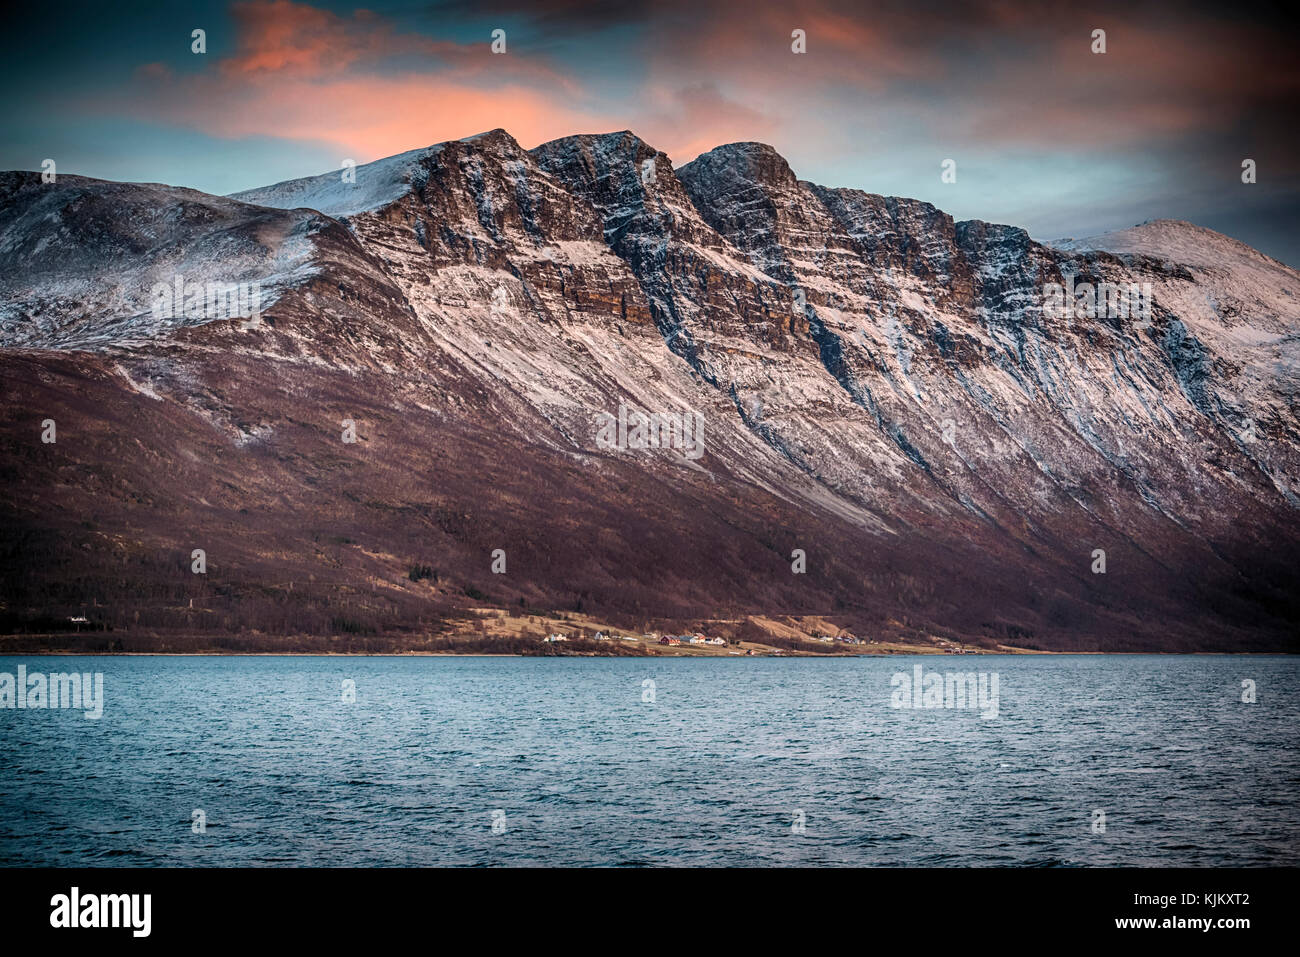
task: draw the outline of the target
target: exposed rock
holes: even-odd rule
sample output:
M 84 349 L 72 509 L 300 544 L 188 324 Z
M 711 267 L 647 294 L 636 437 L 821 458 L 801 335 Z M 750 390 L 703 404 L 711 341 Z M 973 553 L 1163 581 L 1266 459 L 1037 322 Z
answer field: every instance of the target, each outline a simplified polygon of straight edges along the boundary
M 9 607 L 29 613 L 53 601 L 58 564 L 88 543 L 103 556 L 182 555 L 199 539 L 225 554 L 229 579 L 303 578 L 326 563 L 348 578 L 404 576 L 403 561 L 439 554 L 444 577 L 504 602 L 597 608 L 622 616 L 799 612 L 837 615 L 858 630 L 1006 637 L 1050 647 L 1293 647 L 1298 605 L 1300 274 L 1225 236 L 1165 220 L 1101 238 L 1042 245 L 1016 227 L 953 219 L 927 203 L 801 182 L 772 148 L 751 142 L 719 147 L 681 168 L 630 132 L 572 136 L 526 151 L 502 130 L 368 164 L 221 198 L 167 187 L 0 173 L 0 364 L 5 369 L 6 571 L 35 539 L 46 558 L 14 575 Z M 595 424 L 621 408 L 703 414 L 706 455 L 602 449 Z M 201 315 L 162 321 L 150 309 L 150 289 L 180 273 L 197 281 L 262 283 L 264 312 L 258 324 Z M 1151 284 L 1153 314 L 1058 317 L 1044 309 L 1046 284 Z M 384 626 L 416 627 L 420 604 L 405 584 Z M 510 577 L 486 575 L 487 548 L 512 549 Z M 361 549 L 320 551 L 321 529 L 340 530 Z M 143 562 L 136 578 L 170 581 L 162 558 Z M 134 578 L 87 570 L 105 595 Z M 59 420 L 59 443 L 42 447 L 38 423 Z M 360 423 L 358 444 L 339 443 L 341 419 Z M 807 551 L 810 573 L 791 574 L 791 549 Z M 1107 574 L 1092 574 L 1094 549 L 1107 551 Z

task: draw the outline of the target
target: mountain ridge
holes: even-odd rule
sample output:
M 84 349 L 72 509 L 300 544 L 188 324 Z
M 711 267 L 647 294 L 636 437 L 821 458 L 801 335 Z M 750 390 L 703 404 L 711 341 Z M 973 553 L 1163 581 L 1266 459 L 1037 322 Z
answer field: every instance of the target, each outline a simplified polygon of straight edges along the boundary
M 166 459 L 194 487 L 177 488 L 165 471 L 134 476 L 135 493 L 94 500 L 120 534 L 93 547 L 124 560 L 181 549 L 173 530 L 182 516 L 208 530 L 241 576 L 283 560 L 301 581 L 322 554 L 294 524 L 340 521 L 363 547 L 325 550 L 348 574 L 390 583 L 431 547 L 446 555 L 462 588 L 506 602 L 599 608 L 613 616 L 700 617 L 712 602 L 730 614 L 839 613 L 847 625 L 898 635 L 941 635 L 1092 649 L 1292 647 L 1300 453 L 1294 303 L 1300 275 L 1241 254 L 1190 266 L 1131 248 L 1118 253 L 1037 243 L 1018 227 L 954 219 L 929 203 L 807 183 L 764 143 L 726 144 L 679 168 L 630 131 L 562 137 L 526 151 L 501 129 L 356 166 L 355 187 L 338 170 L 200 202 L 103 185 L 102 191 L 204 227 L 62 231 L 31 213 L 58 195 L 0 175 L 2 365 L 12 381 L 4 460 L 15 483 L 3 504 L 11 520 L 60 556 L 87 544 L 70 522 L 40 532 L 32 508 L 85 512 L 90 500 L 55 457 L 31 459 L 29 391 L 100 438 L 65 453 L 91 471 L 122 443 L 104 430 L 144 416 L 177 446 L 244 463 L 244 472 L 212 474 Z M 253 236 L 271 278 L 281 251 L 265 222 L 301 238 L 291 282 L 277 282 L 258 325 L 225 319 L 164 324 L 75 312 L 53 296 L 67 270 L 33 252 L 42 241 L 81 251 L 100 284 L 138 311 L 152 274 L 176 261 L 206 263 L 205 275 L 228 278 L 227 237 Z M 706 423 L 707 453 L 697 462 L 671 449 L 609 450 L 596 445 L 594 421 L 628 406 L 648 412 L 694 412 Z M 1152 317 L 1049 317 L 1043 289 L 1064 280 L 1153 287 Z M 442 622 L 467 614 L 464 595 L 401 585 L 369 628 L 402 630 L 435 606 Z M 17 576 L 11 605 L 35 614 L 54 572 L 44 565 Z M 515 559 L 504 579 L 485 574 L 491 529 Z M 171 596 L 194 585 L 163 563 L 141 572 Z M 97 399 L 90 407 L 38 384 L 52 376 Z M 345 416 L 364 425 L 354 448 L 329 437 Z M 793 550 L 817 557 L 816 575 L 791 573 Z M 245 514 L 255 515 L 293 548 L 272 548 Z M 503 467 L 535 476 L 544 492 L 501 478 Z M 268 607 L 290 607 L 297 599 L 273 588 Z M 500 483 L 494 496 L 481 493 L 484 468 Z M 557 557 L 560 541 L 583 541 L 576 555 Z M 168 605 L 159 620 L 187 620 Z

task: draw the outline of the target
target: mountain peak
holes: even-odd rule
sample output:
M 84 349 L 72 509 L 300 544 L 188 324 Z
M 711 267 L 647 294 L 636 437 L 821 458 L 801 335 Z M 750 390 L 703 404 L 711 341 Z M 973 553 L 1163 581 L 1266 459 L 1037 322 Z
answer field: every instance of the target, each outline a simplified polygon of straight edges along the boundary
M 518 153 L 523 152 L 522 147 L 514 137 L 503 128 L 497 128 L 462 138 L 454 142 L 496 152 Z
M 514 143 L 513 137 L 503 128 L 498 127 L 487 131 L 460 138 L 459 142 L 470 143 L 479 141 L 504 138 Z
M 630 130 L 615 131 L 617 132 L 572 135 L 555 139 L 539 145 L 529 152 L 541 162 L 548 160 L 555 162 L 566 156 L 582 153 L 589 155 L 602 166 L 608 167 L 620 162 L 636 163 L 662 154 Z
M 715 181 L 722 185 L 736 186 L 746 182 L 775 188 L 795 188 L 798 180 L 784 157 L 768 144 L 750 141 L 720 145 L 677 170 L 678 176 L 684 183 L 708 181 Z
M 230 194 L 230 198 L 249 203 L 283 209 L 310 208 L 334 217 L 347 217 L 377 209 L 394 201 L 410 191 L 412 184 L 423 176 L 429 159 L 451 147 L 478 149 L 495 156 L 514 157 L 523 153 L 522 147 L 506 130 L 498 128 L 470 136 L 415 149 L 360 165 L 345 163 L 339 170 L 287 181 Z

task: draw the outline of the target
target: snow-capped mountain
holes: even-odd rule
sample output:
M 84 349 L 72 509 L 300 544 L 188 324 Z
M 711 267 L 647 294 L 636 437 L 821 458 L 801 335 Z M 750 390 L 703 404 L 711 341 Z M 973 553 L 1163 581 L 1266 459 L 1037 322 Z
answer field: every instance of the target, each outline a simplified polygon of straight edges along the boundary
M 954 219 L 927 203 L 802 182 L 768 145 L 724 145 L 681 167 L 630 132 L 567 137 L 527 150 L 498 130 L 359 166 L 222 197 L 159 186 L 0 173 L 0 357 L 5 377 L 4 511 L 12 522 L 10 614 L 29 614 L 56 599 L 59 573 L 75 555 L 90 589 L 158 588 L 157 627 L 201 627 L 173 610 L 192 547 L 204 547 L 233 597 L 223 628 L 253 627 L 251 617 L 323 616 L 331 605 L 294 597 L 281 584 L 313 577 L 372 587 L 367 612 L 381 629 L 418 629 L 466 604 L 599 611 L 613 620 L 816 614 L 874 635 L 956 637 L 1048 648 L 1294 648 L 1300 520 L 1300 273 L 1231 239 L 1186 223 L 1161 221 L 1090 239 L 1040 244 L 1015 227 Z M 699 416 L 703 450 L 614 448 L 599 440 L 600 423 L 630 410 Z M 159 313 L 154 300 L 177 274 L 198 283 L 256 283 L 263 293 L 259 318 Z M 1048 290 L 1147 289 L 1149 309 L 1057 309 Z M 437 566 L 439 588 L 402 581 L 412 562 Z M 43 420 L 58 422 L 58 443 L 41 443 Z M 490 552 L 506 552 L 508 572 L 492 574 Z

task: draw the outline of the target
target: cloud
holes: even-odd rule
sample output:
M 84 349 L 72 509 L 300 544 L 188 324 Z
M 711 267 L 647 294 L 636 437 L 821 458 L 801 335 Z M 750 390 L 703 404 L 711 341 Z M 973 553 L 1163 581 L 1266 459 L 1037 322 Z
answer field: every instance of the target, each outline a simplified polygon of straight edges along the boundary
M 732 100 L 711 84 L 700 83 L 682 87 L 649 85 L 643 92 L 643 111 L 636 132 L 647 142 L 666 153 L 677 166 L 723 143 L 741 141 L 762 141 L 776 137 L 781 128 L 778 120 L 762 111 Z
M 734 0 L 666 0 L 638 5 L 541 0 L 525 5 L 495 1 L 474 7 L 482 16 L 518 17 L 530 26 L 513 30 L 509 53 L 493 56 L 487 42 L 465 43 L 400 29 L 379 14 L 362 10 L 345 15 L 290 0 L 242 0 L 230 7 L 236 38 L 234 51 L 201 73 L 170 77 L 156 64 L 138 74 L 159 119 L 224 135 L 272 135 L 334 141 L 358 153 L 409 148 L 474 129 L 504 126 L 524 142 L 574 129 L 631 127 L 677 159 L 733 138 L 768 139 L 857 151 L 874 131 L 912 139 L 930 138 L 943 150 L 1000 144 L 1011 148 L 1102 149 L 1166 142 L 1175 138 L 1264 127 L 1264 118 L 1296 96 L 1298 79 L 1285 41 L 1265 24 L 1220 22 L 1213 13 L 1190 8 L 1178 16 L 1106 3 L 1025 5 L 988 0 L 947 7 L 924 0 L 885 0 L 868 10 L 845 0 L 802 0 L 780 5 Z M 591 75 L 593 43 L 625 45 L 628 77 Z M 548 46 L 537 39 L 567 37 L 568 62 L 527 52 Z M 1108 53 L 1090 53 L 1094 25 L 1108 29 Z M 793 29 L 807 32 L 807 53 L 790 52 Z M 438 12 L 471 14 L 458 0 Z
M 373 13 L 360 10 L 348 17 L 287 0 L 251 0 L 231 6 L 237 36 L 233 54 L 217 60 L 214 69 L 182 75 L 159 63 L 146 64 L 135 73 L 133 102 L 137 118 L 185 126 L 219 137 L 275 136 L 295 141 L 336 143 L 342 154 L 362 161 L 503 126 L 523 142 L 539 142 L 572 132 L 573 128 L 610 125 L 602 116 L 578 105 L 586 99 L 579 83 L 546 61 L 512 52 L 493 54 L 488 41 L 466 44 L 398 32 L 394 25 Z M 106 94 L 100 109 L 120 108 L 120 94 Z
M 747 139 L 769 143 L 786 156 L 798 175 L 821 182 L 922 197 L 960 215 L 1033 224 L 1097 219 L 1097 212 L 1158 207 L 1159 215 L 1193 219 L 1220 208 L 1294 209 L 1300 201 L 1300 136 L 1292 120 L 1300 75 L 1280 15 L 1196 0 L 1176 9 L 1124 0 L 772 0 L 443 0 L 370 12 L 342 6 L 352 0 L 239 0 L 230 6 L 228 24 L 210 23 L 208 56 L 193 56 L 156 15 L 115 7 L 114 22 L 127 41 L 110 45 L 87 27 L 45 31 L 40 44 L 52 67 L 43 71 L 20 50 L 9 62 L 18 91 L 5 148 L 19 166 L 76 131 L 120 128 L 124 144 L 82 135 L 72 141 L 88 172 L 134 173 L 122 158 L 133 148 L 150 176 L 193 185 L 260 182 L 273 175 L 312 173 L 346 158 L 363 161 L 503 126 L 526 147 L 571 133 L 631 129 L 680 164 L 721 143 Z M 1259 161 L 1260 182 L 1243 194 L 1238 170 L 1243 156 Z M 937 168 L 946 156 L 958 159 L 962 180 L 940 190 Z M 489 32 L 499 25 L 509 32 L 508 53 L 490 53 Z M 131 58 L 138 50 L 170 50 L 170 61 L 140 65 Z M 1091 33 L 1107 30 L 1107 53 L 1091 53 Z M 807 31 L 807 53 L 789 49 L 794 29 Z

